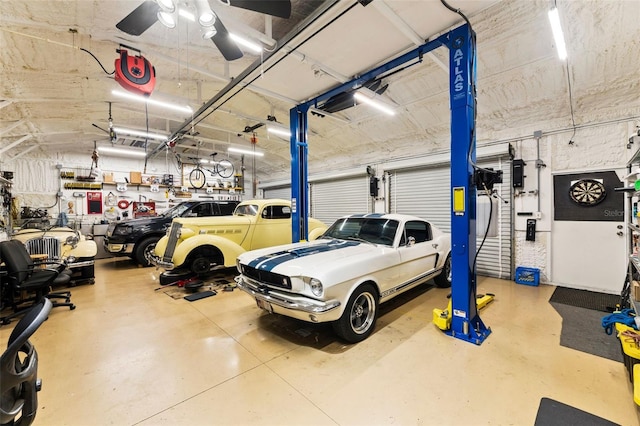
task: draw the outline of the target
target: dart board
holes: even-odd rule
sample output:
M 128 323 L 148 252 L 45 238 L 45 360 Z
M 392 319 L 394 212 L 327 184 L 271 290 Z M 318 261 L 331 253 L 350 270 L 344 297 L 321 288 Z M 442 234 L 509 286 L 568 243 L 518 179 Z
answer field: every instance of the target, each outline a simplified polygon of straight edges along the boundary
M 604 184 L 594 179 L 583 179 L 572 184 L 569 190 L 569 194 L 572 201 L 579 205 L 586 206 L 593 206 L 598 204 L 604 200 L 606 196 L 606 190 Z

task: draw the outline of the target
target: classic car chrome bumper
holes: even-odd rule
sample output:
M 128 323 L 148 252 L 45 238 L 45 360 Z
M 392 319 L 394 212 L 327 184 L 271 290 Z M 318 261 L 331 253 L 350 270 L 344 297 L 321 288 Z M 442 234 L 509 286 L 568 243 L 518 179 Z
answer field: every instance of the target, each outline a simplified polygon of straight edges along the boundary
M 162 258 L 158 256 L 151 252 L 149 252 L 145 254 L 145 256 L 150 263 L 158 267 L 161 267 L 166 270 L 173 270 L 175 266 L 173 262 L 171 262 L 163 261 Z
M 89 260 L 87 261 L 81 261 L 69 263 L 67 263 L 67 267 L 71 269 L 84 267 L 91 266 L 95 264 L 95 261 L 93 260 Z
M 247 293 L 255 299 L 259 307 L 270 312 L 278 313 L 283 315 L 306 321 L 317 322 L 325 322 L 338 320 L 341 315 L 341 311 L 339 308 L 341 304 L 338 300 L 320 301 L 301 295 L 295 295 L 271 289 L 267 289 L 262 286 L 256 281 L 241 275 L 235 278 L 238 287 Z

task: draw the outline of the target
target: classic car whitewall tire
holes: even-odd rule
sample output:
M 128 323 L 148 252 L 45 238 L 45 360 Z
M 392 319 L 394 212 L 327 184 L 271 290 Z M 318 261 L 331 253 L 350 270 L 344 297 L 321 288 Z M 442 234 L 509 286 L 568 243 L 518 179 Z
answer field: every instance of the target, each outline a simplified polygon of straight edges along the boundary
M 332 323 L 334 330 L 339 337 L 351 343 L 356 343 L 365 339 L 373 332 L 377 318 L 378 312 L 378 296 L 373 284 L 363 284 L 356 289 L 351 296 L 340 319 Z
M 452 277 L 451 256 L 449 253 L 443 266 L 443 270 L 439 275 L 434 278 L 434 282 L 438 288 L 446 288 L 451 287 Z

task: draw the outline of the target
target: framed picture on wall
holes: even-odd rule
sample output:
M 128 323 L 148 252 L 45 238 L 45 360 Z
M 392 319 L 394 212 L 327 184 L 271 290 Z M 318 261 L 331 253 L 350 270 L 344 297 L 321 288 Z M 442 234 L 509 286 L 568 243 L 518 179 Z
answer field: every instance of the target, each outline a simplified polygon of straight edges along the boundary
M 102 192 L 87 192 L 87 204 L 88 214 L 102 214 Z

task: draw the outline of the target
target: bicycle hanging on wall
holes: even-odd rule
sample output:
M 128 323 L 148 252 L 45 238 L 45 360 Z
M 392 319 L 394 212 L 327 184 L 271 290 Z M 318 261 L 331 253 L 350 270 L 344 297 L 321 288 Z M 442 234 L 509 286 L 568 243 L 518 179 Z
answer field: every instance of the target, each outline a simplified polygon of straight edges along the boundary
M 223 159 L 218 161 L 214 160 L 217 153 L 210 154 L 211 159 L 206 163 L 211 164 L 210 168 L 204 166 L 206 159 L 204 161 L 197 157 L 188 157 L 195 162 L 195 168 L 189 172 L 189 182 L 193 188 L 200 189 L 206 185 L 207 181 L 207 171 L 212 176 L 218 176 L 224 179 L 230 178 L 234 173 L 234 165 L 227 159 Z

